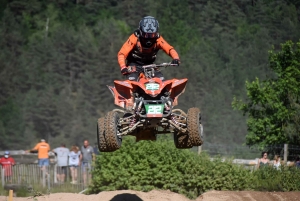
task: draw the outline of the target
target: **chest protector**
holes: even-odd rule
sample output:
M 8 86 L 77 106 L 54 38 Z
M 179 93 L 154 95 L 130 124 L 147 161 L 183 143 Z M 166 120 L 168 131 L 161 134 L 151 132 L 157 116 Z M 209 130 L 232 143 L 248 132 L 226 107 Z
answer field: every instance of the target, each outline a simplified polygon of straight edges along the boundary
M 143 65 L 152 64 L 156 59 L 157 51 L 158 53 L 159 49 L 157 46 L 156 40 L 152 46 L 147 47 L 143 47 L 139 39 L 139 36 L 138 36 L 135 31 L 135 35 L 137 36 L 137 42 L 135 46 L 131 52 L 129 54 L 127 58 L 127 64 L 134 63 L 138 63 L 136 64 Z

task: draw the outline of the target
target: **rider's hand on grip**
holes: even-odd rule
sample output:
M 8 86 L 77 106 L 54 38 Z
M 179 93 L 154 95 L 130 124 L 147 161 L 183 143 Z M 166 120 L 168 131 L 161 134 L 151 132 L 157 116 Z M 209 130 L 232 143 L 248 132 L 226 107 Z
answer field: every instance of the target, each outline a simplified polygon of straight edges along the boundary
M 173 59 L 171 63 L 171 64 L 175 64 L 179 66 L 180 62 L 180 60 L 178 59 Z
M 135 72 L 136 72 L 136 66 L 129 66 L 127 67 L 125 66 L 121 68 L 121 73 L 124 75 L 129 74 Z
M 121 68 L 121 73 L 124 75 L 129 74 L 128 68 L 126 66 Z

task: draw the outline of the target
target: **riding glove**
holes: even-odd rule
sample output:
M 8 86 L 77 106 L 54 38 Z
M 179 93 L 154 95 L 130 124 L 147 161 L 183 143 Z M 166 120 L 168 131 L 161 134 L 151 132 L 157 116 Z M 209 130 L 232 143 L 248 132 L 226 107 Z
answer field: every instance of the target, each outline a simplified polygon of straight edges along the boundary
M 171 63 L 172 64 L 177 64 L 179 67 L 180 61 L 179 59 L 173 59 Z
M 121 73 L 124 75 L 129 74 L 135 72 L 136 72 L 136 66 L 129 66 L 127 67 L 125 66 L 121 68 Z
M 126 67 L 122 67 L 121 69 L 121 73 L 124 75 L 129 74 L 128 68 Z

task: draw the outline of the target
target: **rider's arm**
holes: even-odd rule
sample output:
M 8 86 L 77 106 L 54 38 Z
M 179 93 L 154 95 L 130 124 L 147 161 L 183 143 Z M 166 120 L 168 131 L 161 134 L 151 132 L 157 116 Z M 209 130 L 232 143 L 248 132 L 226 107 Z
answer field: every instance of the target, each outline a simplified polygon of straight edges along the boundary
M 158 47 L 163 50 L 163 51 L 174 59 L 179 59 L 179 55 L 178 54 L 174 48 L 175 47 L 173 47 L 164 40 L 162 36 L 160 36 L 157 40 Z
M 118 53 L 118 62 L 121 68 L 121 69 L 125 67 L 126 67 L 126 63 L 125 61 L 128 55 L 132 49 L 133 49 L 137 42 L 137 38 L 133 33 L 123 45 Z

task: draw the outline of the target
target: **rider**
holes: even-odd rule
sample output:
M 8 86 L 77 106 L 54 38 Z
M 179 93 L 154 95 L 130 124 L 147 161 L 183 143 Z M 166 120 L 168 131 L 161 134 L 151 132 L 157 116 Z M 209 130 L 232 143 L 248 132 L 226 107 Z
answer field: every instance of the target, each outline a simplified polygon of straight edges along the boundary
M 137 81 L 139 77 L 139 74 L 136 70 L 135 66 L 140 65 L 146 65 L 153 64 L 156 58 L 157 52 L 161 49 L 167 54 L 173 58 L 171 63 L 179 65 L 180 61 L 179 56 L 175 49 L 164 40 L 162 36 L 158 33 L 159 23 L 154 17 L 150 16 L 146 16 L 140 21 L 139 26 L 124 44 L 118 53 L 118 62 L 121 68 L 121 72 L 123 75 L 127 75 L 127 79 Z M 159 71 L 155 71 L 155 77 L 158 77 L 162 80 L 164 80 L 163 74 Z

